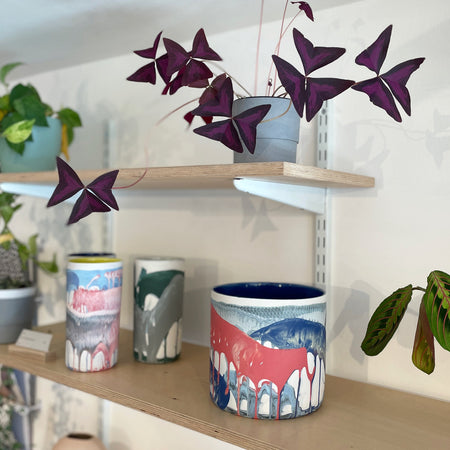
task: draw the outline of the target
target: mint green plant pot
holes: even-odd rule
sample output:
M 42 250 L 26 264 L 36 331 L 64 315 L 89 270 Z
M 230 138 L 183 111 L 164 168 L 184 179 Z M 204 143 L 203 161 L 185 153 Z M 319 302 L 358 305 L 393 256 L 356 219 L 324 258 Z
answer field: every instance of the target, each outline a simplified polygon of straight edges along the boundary
M 61 147 L 61 138 L 62 126 L 60 120 L 55 118 L 47 118 L 49 127 L 34 126 L 32 133 L 33 141 L 27 141 L 25 147 L 25 152 L 21 155 L 15 152 L 9 147 L 4 138 L 0 138 L 0 171 L 4 173 L 13 172 L 50 171 L 56 169 L 56 156 L 59 155 Z

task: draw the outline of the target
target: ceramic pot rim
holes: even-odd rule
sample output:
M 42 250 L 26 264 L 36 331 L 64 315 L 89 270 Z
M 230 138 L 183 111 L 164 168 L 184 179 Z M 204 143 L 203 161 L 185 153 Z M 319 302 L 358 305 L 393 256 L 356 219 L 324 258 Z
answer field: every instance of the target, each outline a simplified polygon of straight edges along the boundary
M 163 262 L 170 261 L 185 262 L 185 259 L 181 257 L 164 256 L 152 255 L 150 256 L 140 256 L 135 258 L 135 262 L 148 262 L 146 261 L 153 262 Z
M 318 288 L 312 286 L 290 283 L 262 282 L 244 282 L 240 283 L 231 283 L 217 286 L 212 289 L 212 299 L 220 302 L 242 306 L 248 306 L 256 304 L 263 306 L 274 306 L 308 304 L 308 305 L 326 303 L 326 295 L 324 291 Z M 283 295 L 274 295 L 273 292 L 279 289 L 284 289 Z M 271 295 L 261 293 L 264 290 L 269 292 Z
M 25 297 L 34 296 L 36 293 L 36 286 L 32 286 L 28 287 L 8 289 L 0 289 L 0 300 L 8 300 L 14 298 L 21 298 Z
M 122 260 L 117 258 L 101 257 L 81 257 L 77 258 L 70 258 L 67 264 L 67 269 L 72 270 L 106 270 L 117 269 L 122 267 Z

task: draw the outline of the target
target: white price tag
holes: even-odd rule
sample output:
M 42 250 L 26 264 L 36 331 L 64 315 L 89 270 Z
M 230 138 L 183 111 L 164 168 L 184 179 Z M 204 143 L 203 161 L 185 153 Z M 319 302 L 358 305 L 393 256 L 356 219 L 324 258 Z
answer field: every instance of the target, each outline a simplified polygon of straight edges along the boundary
M 23 329 L 16 342 L 16 345 L 19 346 L 44 352 L 48 352 L 52 338 L 51 334 L 29 330 L 30 329 Z

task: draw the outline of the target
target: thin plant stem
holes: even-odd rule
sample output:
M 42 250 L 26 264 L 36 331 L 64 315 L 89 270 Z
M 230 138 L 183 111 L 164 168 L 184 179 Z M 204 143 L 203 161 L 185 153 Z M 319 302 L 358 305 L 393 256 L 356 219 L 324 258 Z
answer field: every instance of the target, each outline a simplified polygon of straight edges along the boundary
M 240 83 L 228 72 L 218 64 L 214 61 L 207 61 L 212 65 L 213 65 L 219 69 L 220 71 L 225 73 L 228 77 L 232 79 L 234 83 L 235 83 L 250 97 L 252 96 L 251 92 L 248 90 Z
M 257 93 L 258 75 L 259 66 L 260 46 L 262 30 L 263 13 L 264 7 L 264 0 L 261 0 L 260 17 L 258 34 L 257 43 L 256 55 L 255 72 L 254 89 L 254 93 L 255 97 Z
M 199 100 L 199 96 L 198 98 L 195 98 L 183 104 L 171 111 L 160 119 L 158 121 L 155 125 L 159 125 L 170 116 L 181 109 L 190 104 L 194 102 Z
M 279 49 L 281 40 L 283 33 L 283 28 L 286 14 L 288 3 L 289 0 L 286 0 L 284 9 L 283 13 L 282 18 L 280 29 L 280 35 L 275 51 L 276 49 L 276 55 L 278 56 Z M 269 83 L 267 83 L 268 91 L 267 89 L 267 94 L 270 95 L 270 88 Z M 276 81 L 276 73 L 275 76 L 274 82 L 272 85 L 273 87 Z M 268 79 L 270 80 L 270 71 Z
M 426 292 L 426 289 L 423 288 L 419 286 L 415 286 L 417 287 L 413 287 L 412 290 L 419 290 L 425 292 Z
M 296 15 L 292 18 L 288 25 L 285 28 L 280 35 L 280 38 L 275 48 L 274 53 L 279 57 L 279 53 L 282 39 L 295 20 L 302 11 L 298 11 Z M 270 89 L 269 84 L 269 82 L 273 68 L 274 64 L 272 59 L 270 66 L 267 85 L 267 89 Z M 274 83 L 273 81 L 272 86 L 275 90 L 276 78 L 276 74 L 275 72 Z M 269 92 L 267 90 L 268 94 L 269 96 Z

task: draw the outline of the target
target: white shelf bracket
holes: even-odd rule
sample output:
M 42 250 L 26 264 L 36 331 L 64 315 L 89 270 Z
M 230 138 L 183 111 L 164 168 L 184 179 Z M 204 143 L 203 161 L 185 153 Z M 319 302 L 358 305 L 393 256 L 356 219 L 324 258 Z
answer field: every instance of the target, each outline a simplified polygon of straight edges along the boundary
M 10 182 L 2 182 L 0 185 L 0 190 L 13 194 L 24 195 L 35 197 L 43 198 L 48 200 L 51 196 L 55 188 L 55 185 L 37 184 L 22 183 Z M 77 195 L 65 201 L 72 204 L 77 200 L 79 195 Z
M 5 192 L 22 195 L 28 195 L 36 197 L 40 197 L 48 199 L 54 191 L 55 186 L 38 184 L 18 183 L 14 182 L 4 182 L 0 184 L 0 189 Z
M 323 214 L 325 206 L 325 188 L 312 187 L 293 184 L 279 183 L 248 178 L 240 178 L 233 181 L 235 188 L 241 191 L 272 200 L 298 208 L 307 210 L 319 214 Z
M 316 215 L 315 222 L 315 284 L 326 291 L 330 283 L 330 271 L 329 273 L 330 261 L 330 215 L 329 199 L 326 191 L 324 201 L 324 209 L 322 213 Z M 329 122 L 329 111 L 327 102 L 325 102 L 317 117 L 317 146 L 316 163 L 317 167 L 327 169 L 330 155 L 329 142 L 330 127 Z

